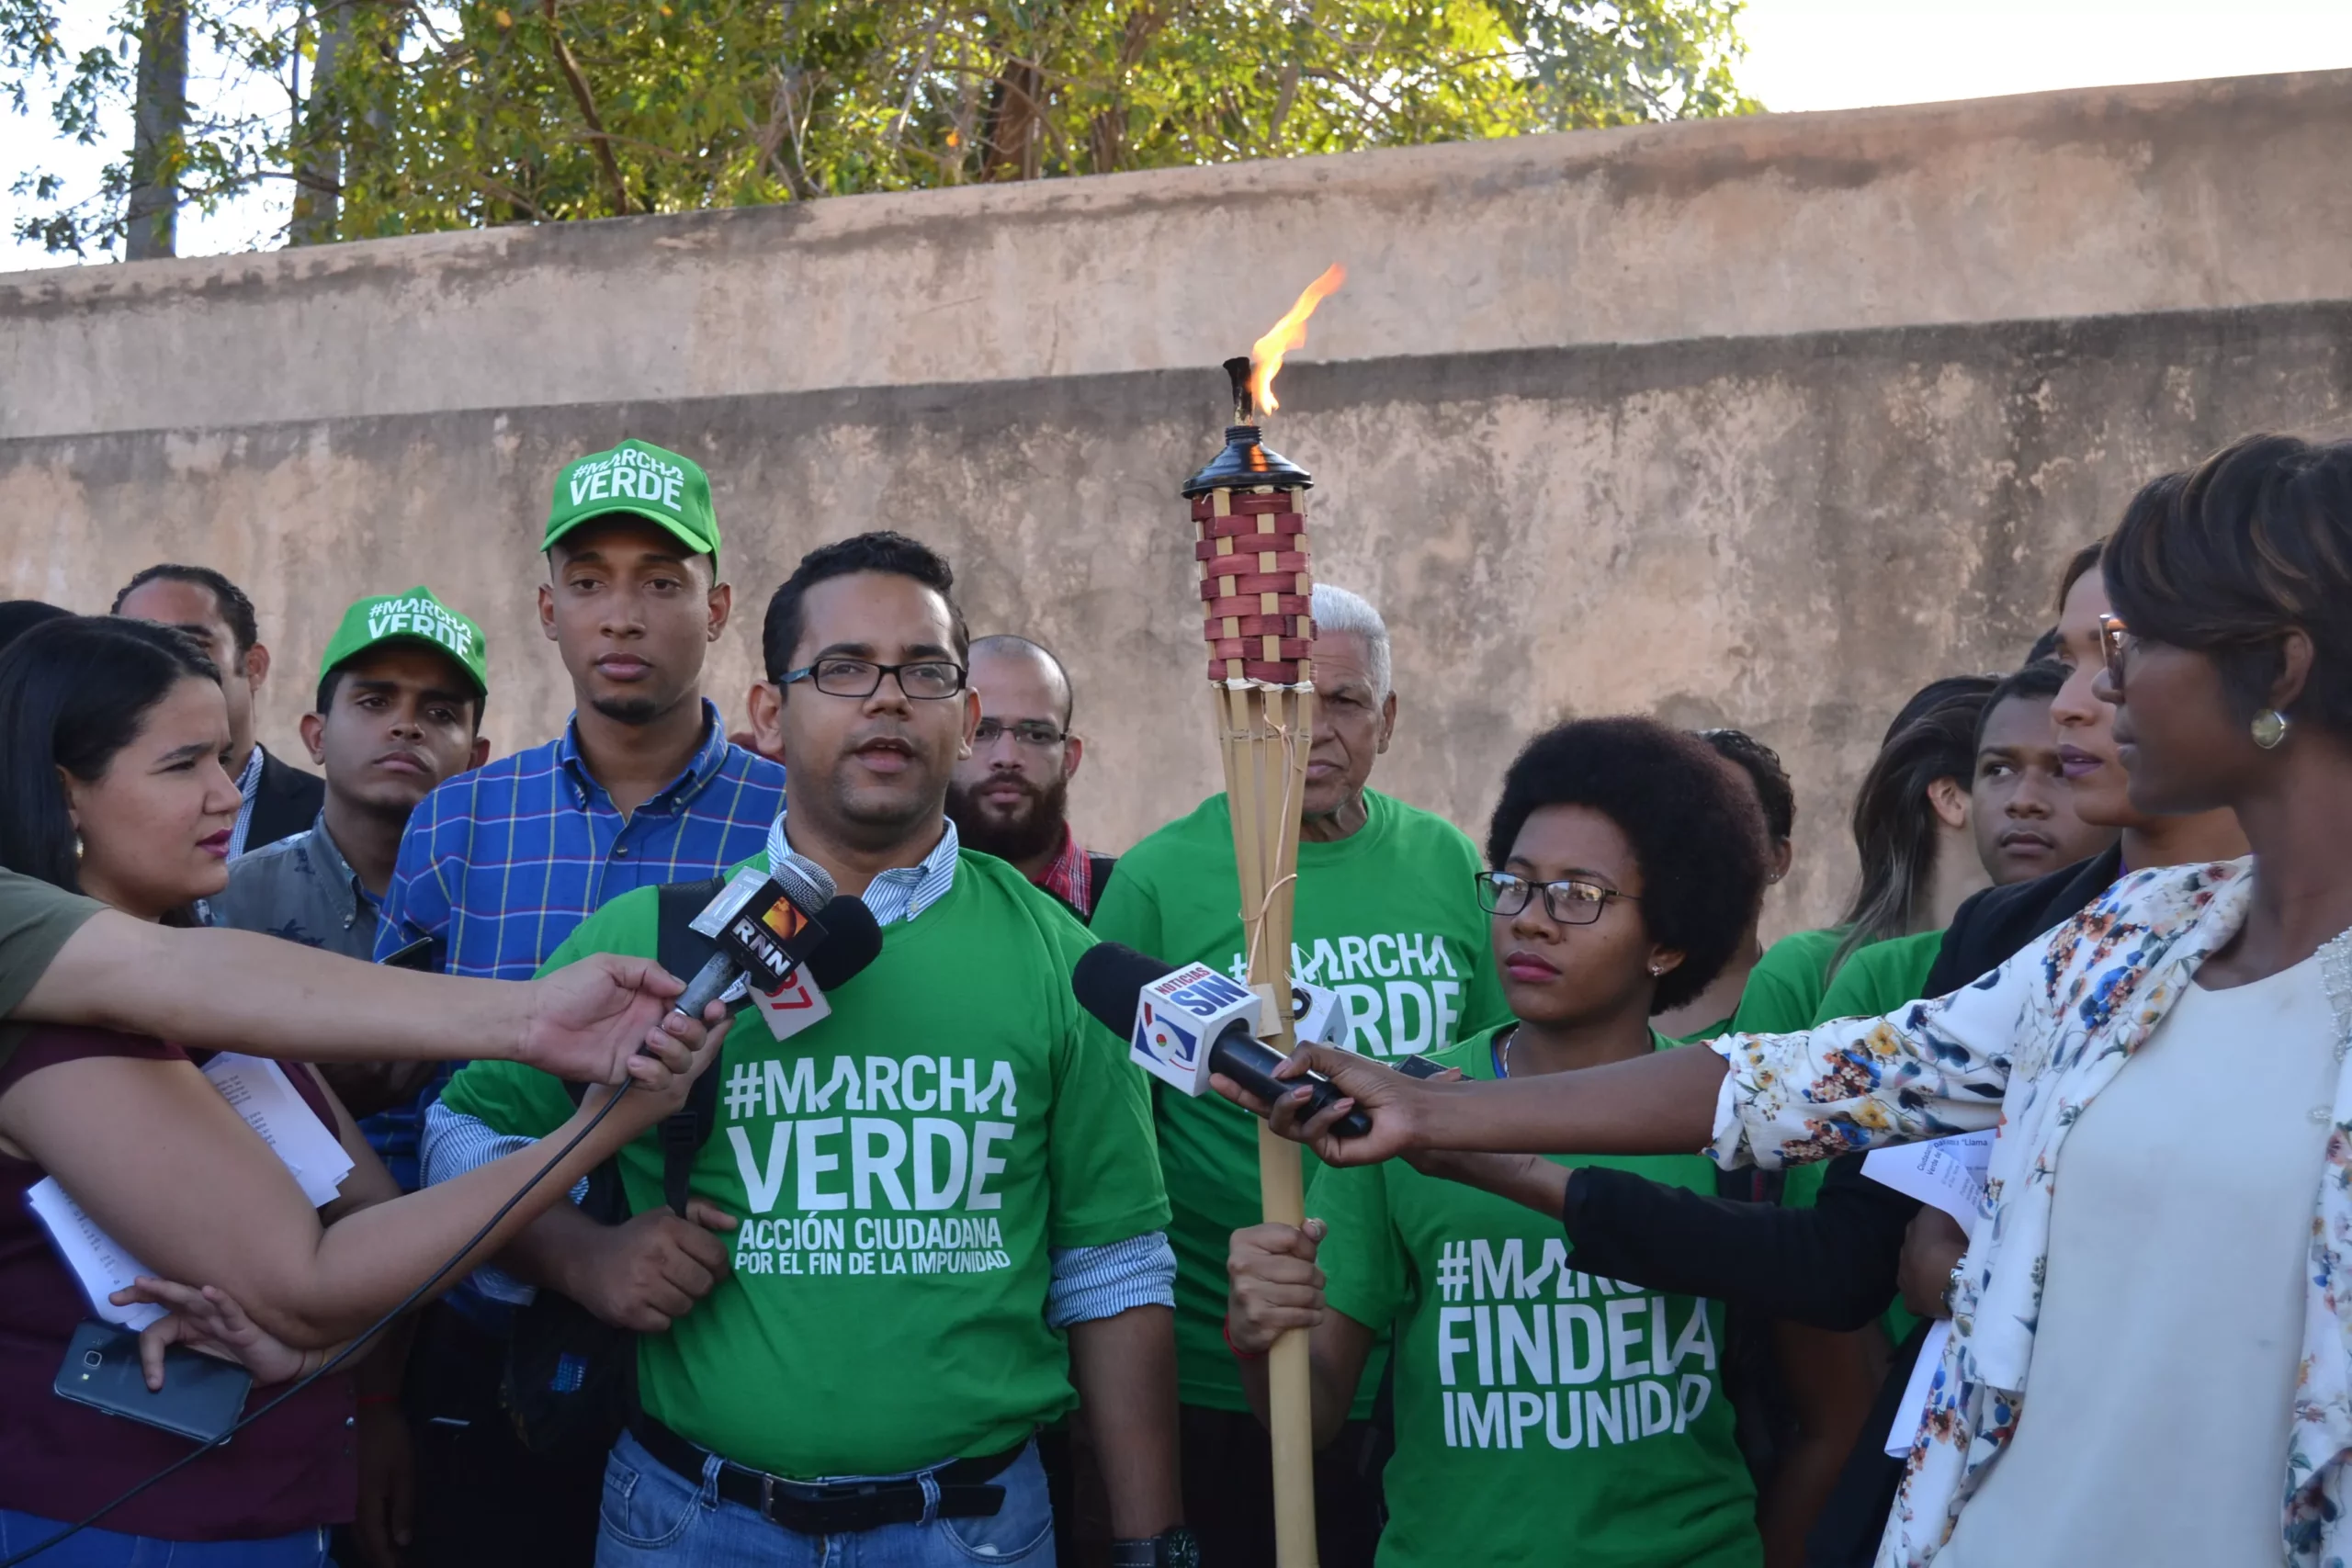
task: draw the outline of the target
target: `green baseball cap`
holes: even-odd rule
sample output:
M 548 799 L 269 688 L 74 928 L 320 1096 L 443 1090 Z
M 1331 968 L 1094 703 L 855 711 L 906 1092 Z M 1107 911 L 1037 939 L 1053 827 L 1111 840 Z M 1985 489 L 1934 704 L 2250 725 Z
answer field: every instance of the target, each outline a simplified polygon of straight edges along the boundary
M 322 679 L 350 660 L 377 646 L 391 642 L 417 642 L 448 657 L 459 666 L 479 695 L 487 696 L 485 640 L 481 628 L 471 619 L 446 606 L 422 584 L 403 593 L 367 597 L 351 605 L 329 641 L 322 660 Z
M 646 519 L 677 538 L 694 553 L 711 555 L 716 565 L 720 538 L 706 472 L 688 457 L 632 438 L 607 451 L 592 454 L 571 462 L 557 476 L 542 552 L 580 525 L 600 517 L 624 514 Z

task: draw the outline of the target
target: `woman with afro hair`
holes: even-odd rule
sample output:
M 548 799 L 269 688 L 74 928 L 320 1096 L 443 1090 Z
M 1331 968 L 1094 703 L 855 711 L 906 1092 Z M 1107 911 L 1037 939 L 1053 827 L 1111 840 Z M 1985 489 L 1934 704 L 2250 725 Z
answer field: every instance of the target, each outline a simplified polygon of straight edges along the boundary
M 1724 1374 L 1722 1305 L 1587 1274 L 1573 1268 L 1557 1219 L 1444 1178 L 1446 1156 L 1316 1173 L 1306 1229 L 1267 1224 L 1235 1234 L 1227 1334 L 1262 1416 L 1265 1350 L 1284 1329 L 1310 1328 L 1317 1441 L 1336 1434 L 1376 1338 L 1394 1330 L 1396 1451 L 1378 1562 L 1386 1568 L 1461 1562 L 1756 1565 L 1764 1562 L 1753 1483 L 1740 1450 Z M 1669 1046 L 1651 1020 L 1701 994 L 1742 942 L 1766 882 L 1766 830 L 1756 804 L 1700 739 L 1641 717 L 1566 722 L 1532 739 L 1508 772 L 1487 835 L 1488 869 L 1461 893 L 1481 900 L 1513 1021 L 1463 1041 L 1430 1060 L 1470 1079 L 1523 1078 L 1643 1057 Z M 1592 1160 L 1677 1187 L 1715 1191 L 1714 1169 L 1698 1154 Z

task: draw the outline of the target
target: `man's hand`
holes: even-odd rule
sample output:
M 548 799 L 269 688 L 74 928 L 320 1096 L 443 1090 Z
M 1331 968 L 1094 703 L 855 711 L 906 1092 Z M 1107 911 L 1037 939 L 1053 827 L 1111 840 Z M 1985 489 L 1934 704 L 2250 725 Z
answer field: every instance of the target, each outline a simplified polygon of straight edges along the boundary
M 616 1084 L 630 1075 L 653 1084 L 662 1075 L 660 1065 L 635 1061 L 640 1046 L 654 1044 L 665 1034 L 691 1047 L 700 1043 L 703 1027 L 669 1010 L 671 1002 L 684 990 L 684 984 L 649 960 L 596 953 L 527 985 L 534 988 L 519 1044 L 518 1059 L 551 1075 L 574 1081 Z
M 608 1325 L 642 1333 L 662 1333 L 709 1292 L 729 1270 L 729 1248 L 718 1234 L 738 1229 L 739 1221 L 700 1199 L 693 1199 L 684 1219 L 666 1207 L 635 1216 L 621 1225 L 597 1227 L 597 1238 L 566 1260 L 558 1288 Z
M 1263 1355 L 1282 1334 L 1292 1329 L 1314 1327 L 1324 1319 L 1324 1275 L 1315 1262 L 1316 1252 L 1328 1229 L 1322 1221 L 1309 1218 L 1304 1229 L 1271 1223 L 1237 1231 L 1232 1236 L 1228 1262 L 1229 1294 L 1227 1331 L 1231 1346 L 1247 1355 Z
M 1292 1090 L 1270 1108 L 1223 1074 L 1213 1075 L 1210 1081 L 1218 1093 L 1261 1115 L 1279 1135 L 1308 1145 L 1325 1163 L 1341 1167 L 1371 1164 L 1395 1157 L 1419 1145 L 1416 1111 L 1430 1094 L 1440 1090 L 1354 1053 L 1326 1046 L 1304 1046 L 1274 1070 L 1279 1077 L 1293 1078 L 1311 1069 L 1329 1079 L 1341 1096 L 1317 1115 L 1302 1121 L 1309 1092 L 1305 1089 Z M 1332 1135 L 1330 1128 L 1352 1108 L 1361 1109 L 1373 1124 L 1369 1134 L 1345 1140 Z
M 1905 1304 L 1914 1314 L 1926 1319 L 1941 1319 L 1951 1315 L 1946 1298 L 1951 1272 L 1966 1250 L 1969 1238 L 1958 1223 L 1941 1210 L 1924 1205 L 1907 1226 L 1898 1269 L 1898 1281 Z

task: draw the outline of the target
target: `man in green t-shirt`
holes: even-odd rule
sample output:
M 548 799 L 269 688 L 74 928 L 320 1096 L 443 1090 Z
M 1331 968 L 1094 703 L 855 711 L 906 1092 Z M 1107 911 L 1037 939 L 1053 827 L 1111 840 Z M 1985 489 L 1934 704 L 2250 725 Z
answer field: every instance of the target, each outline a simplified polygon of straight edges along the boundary
M 610 1458 L 597 1559 L 602 1565 L 818 1560 L 846 1536 L 867 1559 L 920 1565 L 1025 1556 L 1052 1524 L 1032 1432 L 1082 1401 L 1104 1462 L 1114 1532 L 1135 1561 L 1182 1561 L 1165 1200 L 1150 1145 L 1143 1077 L 1071 997 L 1069 971 L 1091 939 L 1067 910 L 998 859 L 962 851 L 943 811 L 951 773 L 979 717 L 965 679 L 967 639 L 944 560 L 900 535 L 868 534 L 810 552 L 769 604 L 763 638 L 766 672 L 750 705 L 763 750 L 790 757 L 785 807 L 755 867 L 797 853 L 868 905 L 884 933 L 880 956 L 811 1012 L 760 1008 L 738 1019 L 722 1064 L 717 1124 L 692 1168 L 693 1194 L 737 1220 L 728 1273 L 662 1335 L 639 1339 L 639 1412 Z M 503 1134 L 526 1135 L 565 1114 L 570 1100 L 555 1080 L 500 1062 L 458 1074 L 445 1101 Z M 550 968 L 587 952 L 654 952 L 657 890 L 644 887 L 605 904 L 548 961 Z M 620 1173 L 633 1209 L 661 1203 L 662 1146 L 650 1136 L 623 1151 Z
M 1347 1008 L 1356 1051 L 1385 1058 L 1430 1052 L 1507 1018 L 1483 917 L 1470 893 L 1482 863 L 1471 840 L 1451 823 L 1368 789 L 1375 759 L 1387 749 L 1396 717 L 1387 629 L 1369 603 L 1340 588 L 1314 588 L 1316 723 L 1303 800 L 1292 962 L 1293 977 L 1335 989 Z M 1254 1120 L 1227 1101 L 1155 1090 L 1155 1125 L 1172 1211 L 1170 1233 L 1177 1256 L 1177 1331 L 1187 1514 L 1210 1562 L 1257 1562 L 1273 1537 L 1268 1437 L 1251 1416 L 1222 1334 L 1230 1235 L 1261 1218 Z M 1228 806 L 1220 793 L 1125 854 L 1093 919 L 1093 932 L 1176 964 L 1202 962 L 1247 976 Z M 1318 1519 L 1324 1568 L 1368 1562 L 1376 1533 L 1378 1459 L 1362 1425 L 1318 1455 Z M 1376 1360 L 1364 1377 L 1354 1414 L 1370 1417 L 1382 1371 Z

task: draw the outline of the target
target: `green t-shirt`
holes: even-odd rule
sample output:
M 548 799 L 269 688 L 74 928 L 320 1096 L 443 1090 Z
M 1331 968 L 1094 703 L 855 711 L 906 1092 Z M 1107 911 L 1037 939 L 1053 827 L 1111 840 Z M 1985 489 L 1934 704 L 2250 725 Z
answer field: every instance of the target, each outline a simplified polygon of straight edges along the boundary
M 1390 1517 L 1377 1548 L 1380 1568 L 1433 1568 L 1463 1562 L 1574 1565 L 1577 1568 L 1757 1568 L 1762 1560 L 1751 1477 L 1735 1439 L 1735 1416 L 1723 1386 L 1724 1308 L 1715 1302 L 1653 1292 L 1572 1270 L 1558 1220 L 1452 1181 L 1422 1176 L 1399 1159 L 1373 1167 L 1317 1169 L 1307 1209 L 1329 1227 L 1318 1254 L 1329 1306 L 1374 1330 L 1394 1328 L 1396 1450 L 1385 1487 Z M 1620 1157 L 1554 1156 L 1556 1164 L 1619 1168 L 1703 1193 L 1714 1192 L 1714 1166 L 1696 1155 Z M 1473 1078 L 1494 1078 L 1489 1031 L 1436 1056 Z
M 1490 950 L 1488 918 L 1478 907 L 1472 878 L 1482 868 L 1476 850 L 1463 832 L 1437 817 L 1368 790 L 1366 825 L 1343 840 L 1299 845 L 1291 975 L 1338 990 L 1349 1010 L 1355 1049 L 1373 1057 L 1429 1053 L 1470 1032 L 1508 1020 Z M 1249 1408 L 1222 1329 L 1227 1296 L 1227 1265 L 1231 1234 L 1261 1220 L 1255 1118 L 1216 1095 L 1191 1098 L 1153 1082 L 1155 1123 L 1172 1212 L 1169 1235 L 1180 1266 L 1176 1289 L 1180 1396 L 1186 1404 L 1238 1411 Z M 1222 793 L 1148 837 L 1122 858 L 1091 924 L 1093 933 L 1178 964 L 1201 961 L 1246 978 L 1229 811 Z M 1365 1378 L 1357 1415 L 1368 1415 L 1379 1377 L 1375 1365 Z
M 1810 1028 L 1828 985 L 1826 968 L 1843 936 L 1842 928 L 1793 931 L 1770 946 L 1751 971 L 1726 1034 L 1797 1032 Z M 1790 1168 L 1783 1179 L 1783 1204 L 1809 1208 L 1817 1195 L 1825 1168 L 1815 1165 Z
M 1873 942 L 1853 952 L 1833 978 L 1817 1010 L 1816 1024 L 1849 1018 L 1876 1017 L 1890 1013 L 1924 996 L 1928 975 L 1939 953 L 1944 932 L 1940 930 Z M 1900 1345 L 1918 1320 L 1896 1299 L 1882 1318 L 1892 1342 Z
M 1830 928 L 1792 932 L 1769 947 L 1750 973 L 1727 1033 L 1759 1034 L 1795 1032 L 1810 1029 L 1828 985 L 1827 966 L 1844 934 L 1841 928 Z
M 71 936 L 103 905 L 23 874 L 0 869 L 0 1066 L 9 1060 L 26 1028 L 5 1021 L 25 999 Z
M 951 890 L 915 919 L 886 927 L 879 958 L 829 997 L 830 1016 L 779 1043 L 754 1010 L 740 1016 L 725 1047 L 717 1123 L 693 1170 L 692 1190 L 739 1219 L 729 1275 L 667 1333 L 639 1338 L 640 1394 L 647 1412 L 686 1438 L 739 1463 L 791 1477 L 891 1472 L 1010 1447 L 1075 1404 L 1064 1343 L 1045 1322 L 1051 1248 L 1105 1245 L 1163 1228 L 1168 1210 L 1153 1154 L 1143 1075 L 1125 1061 L 1125 1047 L 1076 1006 L 1068 976 L 1091 938 L 1065 908 L 1000 860 L 961 853 Z M 558 1079 L 510 1062 L 479 1062 L 455 1076 L 444 1102 L 503 1132 L 541 1136 L 569 1116 L 571 1101 Z M 656 891 L 644 887 L 605 904 L 547 960 L 548 971 L 593 952 L 655 955 Z M 619 1161 L 631 1208 L 643 1213 L 662 1203 L 658 1129 L 628 1145 Z
M 1927 981 L 1942 944 L 1943 931 L 1939 930 L 1871 943 L 1853 952 L 1831 980 L 1811 1022 L 1813 1026 L 1841 1019 L 1878 1017 L 1922 998 Z

